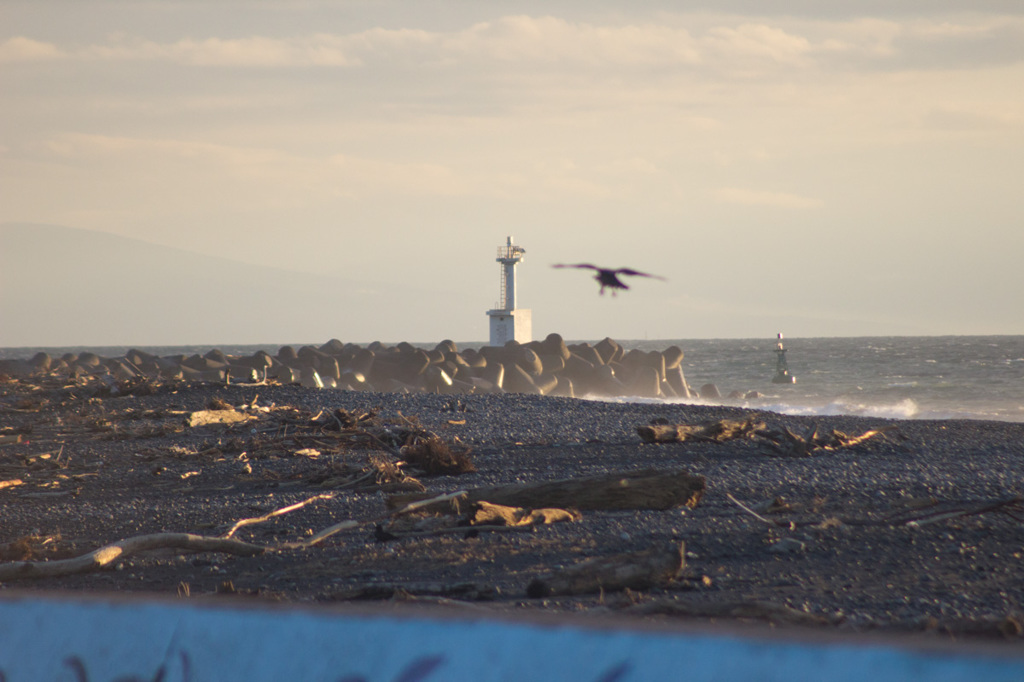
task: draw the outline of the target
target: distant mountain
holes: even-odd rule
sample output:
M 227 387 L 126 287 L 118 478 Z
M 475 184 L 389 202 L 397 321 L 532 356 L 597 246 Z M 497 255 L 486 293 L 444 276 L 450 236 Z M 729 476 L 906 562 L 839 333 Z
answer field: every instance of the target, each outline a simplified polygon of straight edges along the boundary
M 0 223 L 0 347 L 22 346 L 153 345 L 293 342 L 321 343 L 335 337 L 344 341 L 401 340 L 403 329 L 388 323 L 385 311 L 425 304 L 425 292 L 418 301 L 388 285 L 369 286 L 341 278 L 252 265 L 95 231 L 47 225 Z

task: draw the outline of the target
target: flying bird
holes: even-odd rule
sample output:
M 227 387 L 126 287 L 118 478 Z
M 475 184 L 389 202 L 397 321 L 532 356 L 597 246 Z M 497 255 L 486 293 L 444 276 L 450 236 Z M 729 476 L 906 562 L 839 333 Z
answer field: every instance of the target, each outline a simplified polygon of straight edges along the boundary
M 629 287 L 619 279 L 618 275 L 641 276 L 665 281 L 664 277 L 642 272 L 628 268 L 609 269 L 603 268 L 587 263 L 582 263 L 578 264 L 556 264 L 551 267 L 558 268 L 572 268 L 589 269 L 597 271 L 594 277 L 601 286 L 599 294 L 603 295 L 606 288 L 611 288 L 613 297 L 619 289 L 627 290 Z

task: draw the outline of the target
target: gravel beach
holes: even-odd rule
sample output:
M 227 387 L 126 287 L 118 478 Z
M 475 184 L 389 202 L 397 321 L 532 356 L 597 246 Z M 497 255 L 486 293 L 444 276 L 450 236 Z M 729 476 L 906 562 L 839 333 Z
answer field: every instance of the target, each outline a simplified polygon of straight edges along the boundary
M 168 549 L 133 553 L 94 570 L 51 577 L 22 574 L 2 581 L 0 589 L 154 593 L 186 599 L 217 593 L 226 599 L 261 599 L 316 603 L 386 600 L 443 604 L 459 610 L 586 612 L 624 618 L 767 621 L 847 632 L 920 630 L 937 636 L 978 637 L 1019 645 L 1024 634 L 1024 585 L 1018 577 L 1024 550 L 1024 509 L 1018 499 L 1024 474 L 1024 424 L 962 421 L 901 421 L 848 417 L 794 417 L 738 409 L 652 402 L 604 401 L 516 394 L 450 396 L 306 389 L 298 386 L 165 383 L 115 395 L 29 380 L 0 383 L 0 556 L 8 567 L 71 559 L 124 539 L 165 532 L 225 537 L 271 549 L 253 556 Z M 707 488 L 692 508 L 583 510 L 575 521 L 491 531 L 424 524 L 400 528 L 385 503 L 395 493 L 422 490 L 425 495 L 642 470 L 703 476 Z M 642 587 L 532 597 L 527 592 L 531 581 L 595 558 L 634 555 L 670 546 L 682 546 L 686 564 L 673 578 Z M 805 457 L 784 456 L 756 437 L 645 444 L 636 428 L 653 422 L 692 425 L 749 418 L 777 431 L 857 434 L 886 429 L 860 444 L 819 450 Z M 401 444 L 385 437 L 403 430 L 432 435 L 472 463 L 473 472 L 432 474 L 404 464 Z M 360 521 L 304 548 L 295 546 L 346 520 Z M 237 417 L 210 421 L 212 413 Z M 230 530 L 241 519 L 259 519 Z

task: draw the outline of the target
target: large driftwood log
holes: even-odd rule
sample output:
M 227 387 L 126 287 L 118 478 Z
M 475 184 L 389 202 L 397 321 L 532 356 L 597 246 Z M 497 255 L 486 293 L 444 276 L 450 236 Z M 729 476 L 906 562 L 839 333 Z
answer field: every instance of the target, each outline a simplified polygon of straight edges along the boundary
M 765 423 L 750 418 L 743 420 L 723 420 L 696 425 L 676 424 L 651 424 L 638 426 L 636 430 L 643 441 L 649 443 L 661 443 L 695 441 L 699 441 L 720 443 L 728 440 L 754 437 L 761 430 L 766 428 Z
M 704 477 L 690 474 L 684 470 L 670 471 L 648 469 L 639 471 L 619 472 L 579 478 L 474 489 L 468 490 L 466 501 L 473 502 L 487 501 L 494 504 L 535 509 L 550 507 L 581 510 L 625 510 L 642 509 L 665 510 L 681 506 L 695 507 L 703 496 L 706 486 Z M 397 508 L 424 497 L 418 494 L 394 495 L 387 500 L 388 508 Z
M 65 576 L 97 570 L 134 554 L 157 549 L 173 549 L 200 552 L 219 552 L 245 556 L 256 556 L 266 551 L 264 547 L 232 539 L 202 536 L 184 533 L 161 533 L 133 537 L 110 544 L 78 557 L 51 561 L 25 561 L 0 564 L 0 582 L 17 579 Z
M 659 546 L 643 552 L 622 554 L 592 559 L 555 573 L 534 578 L 527 587 L 527 595 L 534 598 L 616 591 L 627 589 L 643 590 L 672 580 L 684 567 L 684 543 L 671 542 L 668 546 Z

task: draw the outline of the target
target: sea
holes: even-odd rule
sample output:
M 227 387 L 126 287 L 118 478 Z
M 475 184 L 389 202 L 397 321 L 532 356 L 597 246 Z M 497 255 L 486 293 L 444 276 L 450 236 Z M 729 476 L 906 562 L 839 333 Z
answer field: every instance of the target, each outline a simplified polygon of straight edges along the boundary
M 791 384 L 771 383 L 777 368 L 777 339 L 707 339 L 615 340 L 628 349 L 661 350 L 674 345 L 684 350 L 683 368 L 688 383 L 695 388 L 714 383 L 723 398 L 673 401 L 755 408 L 790 415 L 852 415 L 900 419 L 964 419 L 1024 422 L 1024 336 L 898 336 L 884 337 L 784 338 L 783 342 L 789 373 L 796 381 Z M 0 358 L 29 358 L 40 349 L 54 356 L 88 350 L 106 358 L 124 355 L 128 347 L 80 347 L 76 348 L 1 348 Z M 178 346 L 139 348 L 160 355 L 205 353 L 213 346 Z M 230 355 L 247 355 L 261 349 L 274 354 L 279 346 L 263 345 L 220 345 L 215 347 Z M 457 343 L 460 349 L 483 345 L 478 343 Z M 728 398 L 733 392 L 752 397 Z M 413 343 L 430 348 L 436 343 Z
M 852 415 L 900 419 L 967 419 L 1024 422 L 1024 336 L 948 336 L 900 337 L 784 338 L 783 342 L 789 373 L 796 381 L 791 384 L 772 384 L 777 368 L 777 339 L 683 340 L 672 342 L 684 350 L 683 366 L 688 384 L 699 389 L 703 384 L 714 383 L 724 397 L 735 390 L 747 394 L 755 390 L 761 397 L 746 399 L 695 401 L 755 408 L 791 415 Z M 666 347 L 666 342 L 636 341 L 633 346 L 645 350 Z

